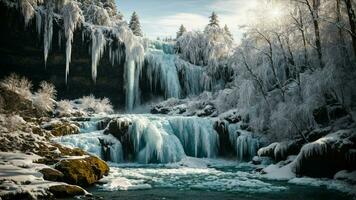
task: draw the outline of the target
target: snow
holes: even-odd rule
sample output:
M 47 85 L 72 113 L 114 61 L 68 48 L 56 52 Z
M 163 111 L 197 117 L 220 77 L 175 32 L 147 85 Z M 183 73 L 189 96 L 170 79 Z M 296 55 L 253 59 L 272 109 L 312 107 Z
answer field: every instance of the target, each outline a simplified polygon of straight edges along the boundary
M 294 170 L 295 163 L 294 162 L 295 156 L 289 156 L 287 160 L 286 161 L 282 161 L 276 164 L 272 164 L 263 169 L 263 172 L 267 174 L 263 174 L 262 177 L 272 180 L 289 180 L 296 177 Z M 289 164 L 284 164 L 287 162 Z
M 29 154 L 6 152 L 0 152 L 0 186 L 2 189 L 0 192 L 0 196 L 11 194 L 20 193 L 28 193 L 31 197 L 36 198 L 40 196 L 44 196 L 48 195 L 48 187 L 55 185 L 62 185 L 66 183 L 51 182 L 46 181 L 42 178 L 42 174 L 37 171 L 43 168 L 49 168 L 46 165 L 33 163 L 33 162 L 41 157 L 33 154 Z

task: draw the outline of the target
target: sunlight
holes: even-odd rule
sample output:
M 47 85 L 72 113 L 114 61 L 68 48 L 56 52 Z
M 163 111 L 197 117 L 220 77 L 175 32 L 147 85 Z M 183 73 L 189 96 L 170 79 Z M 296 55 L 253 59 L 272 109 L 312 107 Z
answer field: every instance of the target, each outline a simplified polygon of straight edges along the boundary
M 279 7 L 273 7 L 271 11 L 270 12 L 272 18 L 277 19 L 275 18 L 280 18 L 283 14 L 283 12 L 281 8 Z

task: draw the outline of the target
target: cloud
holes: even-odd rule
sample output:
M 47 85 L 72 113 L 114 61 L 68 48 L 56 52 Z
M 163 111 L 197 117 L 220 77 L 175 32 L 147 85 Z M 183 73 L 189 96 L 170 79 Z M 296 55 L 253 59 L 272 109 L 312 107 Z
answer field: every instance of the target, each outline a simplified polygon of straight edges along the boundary
M 167 27 L 174 27 L 177 29 L 182 23 L 188 30 L 199 29 L 205 26 L 208 22 L 208 18 L 205 16 L 197 14 L 191 13 L 178 13 L 173 15 L 164 17 L 157 22 L 159 25 Z

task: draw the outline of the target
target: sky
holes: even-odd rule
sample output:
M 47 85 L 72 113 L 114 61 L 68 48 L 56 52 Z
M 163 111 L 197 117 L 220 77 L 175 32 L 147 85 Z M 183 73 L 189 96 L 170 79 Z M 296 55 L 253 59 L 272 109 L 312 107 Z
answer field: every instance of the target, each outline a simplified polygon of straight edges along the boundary
M 140 18 L 141 25 L 145 36 L 153 39 L 159 37 L 163 37 L 170 36 L 175 37 L 177 30 L 182 23 L 189 31 L 194 30 L 203 30 L 209 21 L 209 17 L 213 11 L 216 12 L 219 17 L 221 27 L 222 26 L 227 25 L 233 34 L 235 39 L 237 40 L 241 38 L 242 32 L 240 26 L 246 24 L 251 18 L 251 10 L 262 0 L 116 0 L 118 10 L 123 13 L 128 22 L 133 11 L 137 12 Z

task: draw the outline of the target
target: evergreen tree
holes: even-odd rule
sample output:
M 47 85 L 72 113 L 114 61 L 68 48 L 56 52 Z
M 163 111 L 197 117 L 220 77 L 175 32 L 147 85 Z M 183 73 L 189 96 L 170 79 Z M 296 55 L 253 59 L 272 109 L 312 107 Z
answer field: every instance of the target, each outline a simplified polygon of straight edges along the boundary
M 143 35 L 141 30 L 141 26 L 139 20 L 139 18 L 136 12 L 133 12 L 129 25 L 129 27 L 136 36 L 140 36 L 142 37 Z
M 211 16 L 210 15 L 209 19 L 210 17 L 209 26 L 215 26 L 219 27 L 219 22 L 217 14 L 214 12 L 213 12 Z
M 180 26 L 178 33 L 177 31 L 177 38 L 176 36 L 177 39 L 182 36 L 186 31 L 187 33 L 187 31 L 183 24 Z
M 233 36 L 230 31 L 227 25 L 225 23 L 224 30 L 225 34 L 228 35 L 233 41 Z

